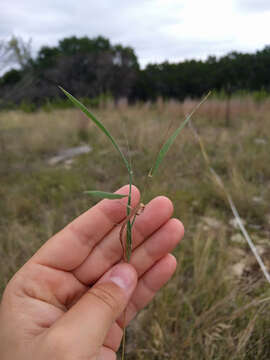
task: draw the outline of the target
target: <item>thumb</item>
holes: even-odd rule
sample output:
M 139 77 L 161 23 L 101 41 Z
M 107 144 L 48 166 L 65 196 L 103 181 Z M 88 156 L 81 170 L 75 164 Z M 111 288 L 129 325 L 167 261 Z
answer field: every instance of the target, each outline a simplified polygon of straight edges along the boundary
M 99 351 L 113 322 L 117 319 L 124 310 L 137 284 L 137 274 L 134 268 L 126 262 L 115 266 L 111 269 L 88 291 L 82 297 L 61 319 L 56 322 L 54 331 L 59 330 L 62 334 L 61 338 L 69 339 L 76 347 L 79 353 L 90 355 Z

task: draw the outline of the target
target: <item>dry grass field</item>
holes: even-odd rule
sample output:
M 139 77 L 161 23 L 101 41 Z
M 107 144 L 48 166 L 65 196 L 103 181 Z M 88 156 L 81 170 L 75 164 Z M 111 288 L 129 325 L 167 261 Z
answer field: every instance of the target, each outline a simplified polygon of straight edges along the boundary
M 265 280 L 239 230 L 235 225 L 231 211 L 221 191 L 212 180 L 196 139 L 188 126 L 184 129 L 169 152 L 157 176 L 145 189 L 145 179 L 170 123 L 174 129 L 196 103 L 190 100 L 180 103 L 174 101 L 164 102 L 160 100 L 155 104 L 148 103 L 129 106 L 123 101 L 116 106 L 109 104 L 93 111 L 110 130 L 124 151 L 128 153 L 127 138 L 134 171 L 135 184 L 144 192 L 143 202 L 148 202 L 152 197 L 163 194 L 171 198 L 175 207 L 175 216 L 182 220 L 186 230 L 184 239 L 175 252 L 179 262 L 178 270 L 173 279 L 155 299 L 153 303 L 141 313 L 128 329 L 127 360 L 230 359 L 244 359 L 261 360 L 270 358 L 270 285 Z M 128 181 L 126 171 L 114 150 L 103 134 L 75 109 L 27 114 L 18 111 L 0 112 L 0 292 L 19 267 L 52 235 L 81 213 L 94 204 L 93 200 L 83 194 L 83 190 L 94 189 L 113 191 Z M 231 100 L 229 118 L 226 101 L 209 99 L 195 115 L 192 121 L 205 145 L 212 166 L 221 177 L 266 265 L 270 269 L 270 101 L 258 103 L 248 97 Z M 61 150 L 78 146 L 89 144 L 93 151 L 52 165 L 49 160 Z

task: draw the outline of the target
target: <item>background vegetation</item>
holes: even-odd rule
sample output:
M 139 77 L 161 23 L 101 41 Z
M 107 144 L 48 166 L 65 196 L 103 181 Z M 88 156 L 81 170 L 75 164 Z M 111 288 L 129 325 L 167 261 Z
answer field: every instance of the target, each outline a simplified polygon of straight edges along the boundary
M 183 131 L 169 153 L 156 178 L 145 191 L 144 202 L 159 194 L 165 194 L 171 198 L 175 206 L 175 216 L 180 218 L 185 225 L 185 237 L 175 254 L 179 262 L 178 270 L 173 279 L 148 308 L 141 313 L 128 329 L 128 359 L 156 360 L 201 359 L 240 359 L 261 360 L 270 358 L 270 286 L 266 282 L 239 231 L 235 226 L 231 212 L 222 194 L 212 181 L 204 162 L 199 146 L 188 126 Z M 103 134 L 76 109 L 54 109 L 45 107 L 31 115 L 20 111 L 1 111 L 0 117 L 0 287 L 2 292 L 7 282 L 17 269 L 52 235 L 81 213 L 93 205 L 93 201 L 83 194 L 83 190 L 94 189 L 113 191 L 128 181 L 125 169 Z M 250 96 L 234 96 L 229 103 L 229 122 L 227 100 L 212 98 L 195 114 L 193 123 L 205 144 L 212 166 L 222 178 L 269 270 L 270 266 L 270 213 L 269 209 L 270 193 L 270 164 L 269 160 L 270 144 L 270 100 L 257 102 Z M 128 136 L 137 187 L 144 188 L 144 179 L 170 123 L 174 129 L 195 104 L 196 100 L 186 100 L 181 103 L 175 100 L 139 103 L 130 107 L 124 99 L 116 104 L 108 99 L 94 111 L 112 132 L 124 151 L 128 152 L 126 138 Z M 50 160 L 61 150 L 89 143 L 93 151 L 56 163 Z
M 253 54 L 233 52 L 221 57 L 209 56 L 205 61 L 195 60 L 188 60 L 177 63 L 148 64 L 144 70 L 140 68 L 134 49 L 120 45 L 112 45 L 108 39 L 101 36 L 94 38 L 72 36 L 60 40 L 57 46 L 44 46 L 33 56 L 31 49 L 31 43 L 14 37 L 7 41 L 0 42 L 0 79 L 1 107 L 10 107 L 21 104 L 22 108 L 29 111 L 33 110 L 38 106 L 53 102 L 55 106 L 65 106 L 64 98 L 56 86 L 61 85 L 76 97 L 93 102 L 92 105 L 102 102 L 106 98 L 112 98 L 117 101 L 121 98 L 127 98 L 130 102 L 156 100 L 160 97 L 167 99 L 182 100 L 186 98 L 198 98 L 211 89 L 224 98 L 236 93 L 240 94 L 253 93 L 257 101 L 265 98 L 270 89 L 270 45 Z

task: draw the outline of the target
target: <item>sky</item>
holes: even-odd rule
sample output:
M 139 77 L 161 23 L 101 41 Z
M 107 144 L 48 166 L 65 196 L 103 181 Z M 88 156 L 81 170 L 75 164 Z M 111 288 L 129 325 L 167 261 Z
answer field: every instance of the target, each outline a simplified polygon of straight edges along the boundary
M 270 44 L 269 32 L 270 28 L 270 0 L 132 0 L 48 0 L 44 1 L 30 0 L 0 0 L 0 39 L 7 39 L 14 35 L 19 36 L 26 40 L 32 39 L 32 48 L 35 53 L 42 45 L 56 45 L 59 40 L 72 35 L 94 37 L 100 35 L 109 38 L 112 44 L 120 44 L 133 47 L 143 68 L 147 63 L 157 63 L 165 61 L 177 62 L 189 59 L 205 59 L 210 55 L 222 56 L 231 51 L 254 52 L 261 49 Z

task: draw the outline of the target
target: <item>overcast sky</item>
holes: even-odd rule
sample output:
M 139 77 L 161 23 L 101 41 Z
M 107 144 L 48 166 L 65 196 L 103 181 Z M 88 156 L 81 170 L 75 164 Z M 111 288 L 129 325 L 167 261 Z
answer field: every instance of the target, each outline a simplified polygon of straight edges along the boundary
M 270 44 L 270 0 L 132 0 L 47 0 L 43 1 L 33 0 L 0 0 L 0 38 L 8 38 L 13 34 L 20 36 L 26 40 L 32 37 L 32 45 L 35 52 L 43 45 L 52 45 L 57 44 L 58 40 L 72 35 L 93 37 L 100 35 L 108 37 L 113 44 L 119 43 L 133 47 L 142 66 L 150 62 L 179 61 L 186 59 L 197 58 L 205 59 L 209 55 L 223 55 L 232 50 L 250 52 L 261 49 L 266 45 Z

